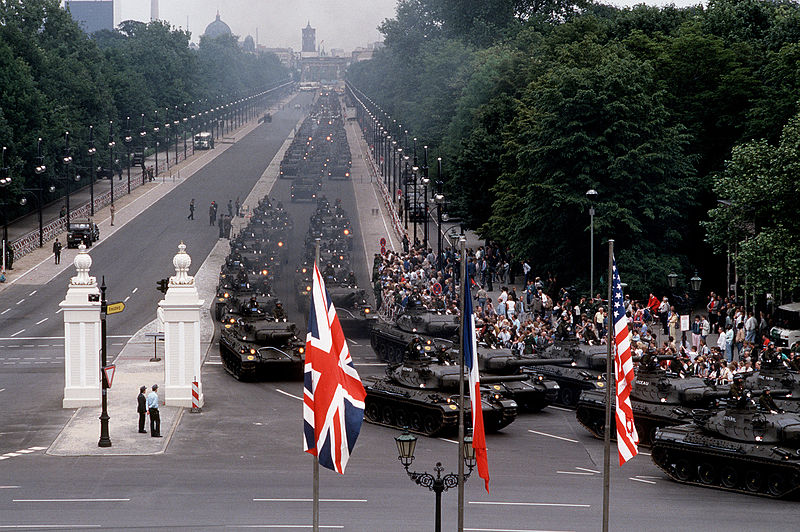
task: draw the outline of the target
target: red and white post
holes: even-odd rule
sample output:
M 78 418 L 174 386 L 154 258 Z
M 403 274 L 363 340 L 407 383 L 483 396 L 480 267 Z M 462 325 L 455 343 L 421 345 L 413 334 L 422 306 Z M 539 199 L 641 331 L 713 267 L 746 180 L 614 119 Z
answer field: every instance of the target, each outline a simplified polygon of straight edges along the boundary
M 201 408 L 199 387 L 199 383 L 195 380 L 193 380 L 192 385 L 192 406 L 190 410 L 191 413 L 197 413 L 201 412 Z

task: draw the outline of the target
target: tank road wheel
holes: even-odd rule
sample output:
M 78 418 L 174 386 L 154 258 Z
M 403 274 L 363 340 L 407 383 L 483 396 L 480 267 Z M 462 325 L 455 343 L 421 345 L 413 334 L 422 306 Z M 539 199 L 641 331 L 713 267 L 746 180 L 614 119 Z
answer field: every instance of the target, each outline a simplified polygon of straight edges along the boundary
M 712 485 L 716 483 L 717 473 L 716 469 L 712 463 L 706 462 L 702 462 L 698 467 L 698 477 L 701 483 L 708 485 Z
M 373 349 L 373 350 L 378 351 L 379 343 L 377 338 L 374 334 L 370 336 L 370 344 Z
M 423 426 L 422 417 L 419 412 L 412 412 L 409 417 L 409 425 L 410 429 L 417 432 L 421 431 Z
M 386 405 L 381 409 L 382 415 L 382 420 L 384 424 L 389 425 L 394 425 L 394 412 L 391 406 Z
M 434 434 L 440 427 L 440 423 L 433 414 L 426 414 L 423 419 L 423 430 L 425 434 L 430 435 Z
M 377 403 L 371 400 L 366 406 L 366 411 L 365 413 L 368 420 L 375 423 L 381 422 L 380 409 Z
M 689 461 L 685 459 L 679 459 L 674 466 L 674 473 L 676 478 L 681 481 L 689 481 L 692 476 L 692 471 L 693 469 Z
M 395 414 L 395 422 L 398 427 L 404 428 L 408 427 L 409 420 L 409 416 L 406 410 L 402 409 L 398 409 Z
M 787 489 L 788 485 L 785 478 L 783 474 L 776 472 L 768 476 L 767 483 L 768 493 L 776 497 L 779 497 L 785 493 Z
M 734 467 L 730 466 L 727 466 L 722 469 L 721 474 L 721 484 L 725 487 L 731 489 L 736 488 L 738 481 L 739 477 L 738 473 Z
M 748 491 L 756 493 L 761 491 L 763 484 L 763 476 L 760 471 L 754 470 L 748 470 L 745 476 L 745 486 Z
M 577 394 L 574 393 L 574 391 L 565 387 L 561 389 L 560 395 L 561 403 L 567 406 L 574 407 L 577 403 Z

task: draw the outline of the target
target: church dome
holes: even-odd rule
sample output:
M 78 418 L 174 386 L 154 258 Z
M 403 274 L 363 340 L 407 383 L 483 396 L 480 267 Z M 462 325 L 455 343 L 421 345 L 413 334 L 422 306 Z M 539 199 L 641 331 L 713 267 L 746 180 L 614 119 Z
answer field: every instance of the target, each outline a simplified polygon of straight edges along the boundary
M 220 19 L 219 11 L 217 12 L 216 19 L 207 26 L 204 33 L 204 36 L 210 38 L 216 38 L 223 35 L 231 35 L 232 32 L 229 26 Z

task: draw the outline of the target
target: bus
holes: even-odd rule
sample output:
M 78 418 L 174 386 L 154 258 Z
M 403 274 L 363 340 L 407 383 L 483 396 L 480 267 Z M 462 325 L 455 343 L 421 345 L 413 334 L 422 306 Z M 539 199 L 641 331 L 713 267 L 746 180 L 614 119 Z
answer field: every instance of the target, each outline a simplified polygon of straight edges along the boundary
M 194 149 L 199 150 L 203 150 L 212 149 L 214 146 L 213 135 L 209 132 L 202 132 L 195 135 L 193 139 Z

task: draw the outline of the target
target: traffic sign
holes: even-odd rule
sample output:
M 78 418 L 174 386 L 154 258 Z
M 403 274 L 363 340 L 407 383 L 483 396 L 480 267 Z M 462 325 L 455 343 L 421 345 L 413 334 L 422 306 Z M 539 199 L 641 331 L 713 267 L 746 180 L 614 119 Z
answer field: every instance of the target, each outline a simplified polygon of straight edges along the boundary
M 433 293 L 436 295 L 440 295 L 442 291 L 442 287 L 440 283 L 438 282 L 437 282 L 433 284 L 432 289 Z
M 113 380 L 115 373 L 115 365 L 110 365 L 103 368 L 103 371 L 107 385 L 107 388 L 111 388 Z
M 381 247 L 385 247 L 386 243 L 386 239 L 382 237 L 380 240 L 380 243 Z
M 386 250 L 385 246 L 381 246 L 380 251 L 382 255 L 384 255 L 386 254 Z
M 118 313 L 123 312 L 125 308 L 125 304 L 122 302 L 115 302 L 117 303 L 108 304 L 107 307 L 106 313 L 109 314 L 114 314 Z

